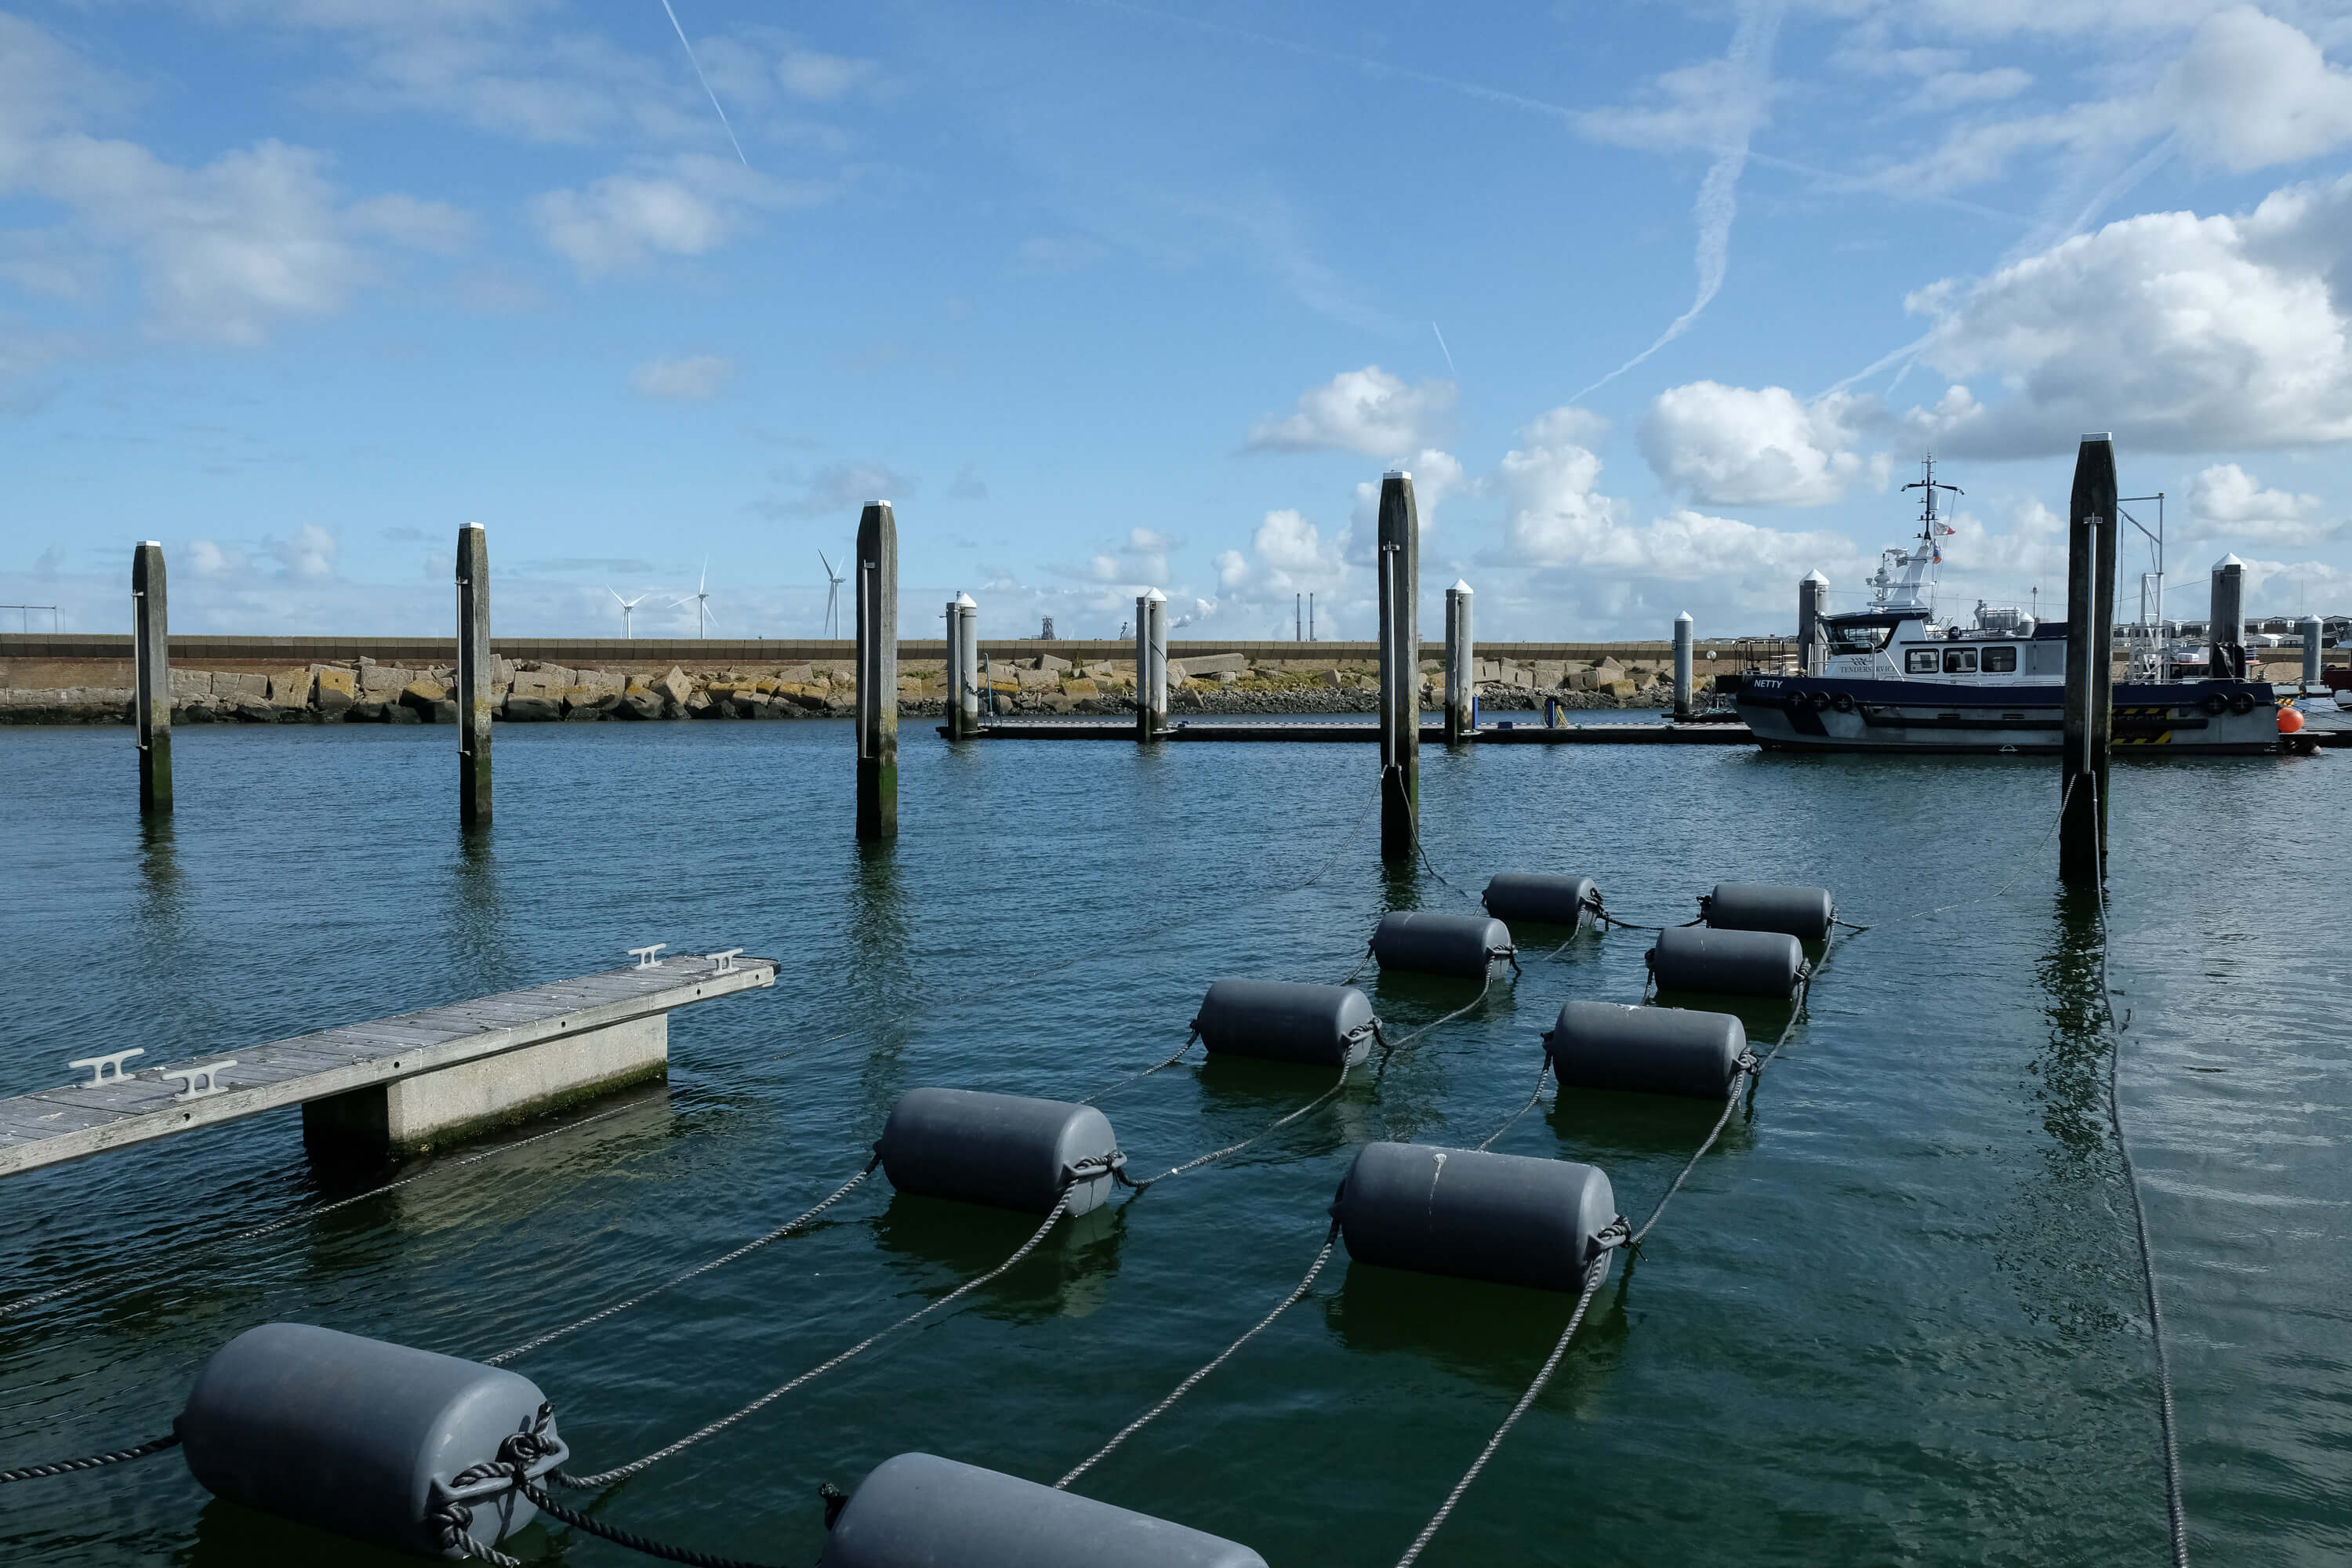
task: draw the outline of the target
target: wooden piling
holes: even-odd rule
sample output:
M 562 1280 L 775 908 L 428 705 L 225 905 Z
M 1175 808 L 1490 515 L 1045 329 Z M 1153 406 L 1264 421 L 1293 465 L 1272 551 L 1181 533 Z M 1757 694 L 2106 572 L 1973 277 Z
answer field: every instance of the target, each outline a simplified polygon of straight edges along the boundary
M 160 542 L 142 542 L 134 550 L 131 575 L 134 621 L 135 738 L 139 759 L 140 808 L 142 815 L 169 815 L 173 810 L 167 593 L 164 558 Z
M 2212 568 L 2208 623 L 2209 650 L 2208 676 L 2210 679 L 2241 680 L 2246 678 L 2247 663 L 2244 626 L 2244 563 L 2233 553 L 2228 553 Z
M 1674 701 L 1673 717 L 1678 721 L 1687 721 L 1693 716 L 1694 654 L 1694 619 L 1686 611 L 1678 615 L 1673 628 L 1673 661 Z
M 1473 620 L 1473 589 L 1465 581 L 1457 580 L 1445 595 L 1445 700 L 1444 730 L 1446 745 L 1453 746 L 1470 742 L 1475 732 L 1475 678 Z
M 1167 730 L 1169 700 L 1166 601 L 1164 594 L 1155 587 L 1137 598 L 1137 737 L 1139 742 L 1156 740 Z
M 1799 675 L 1819 675 L 1824 673 L 1826 666 L 1826 637 L 1822 625 L 1822 595 L 1828 586 L 1828 580 L 1816 569 L 1799 582 L 1798 634 Z
M 889 501 L 877 500 L 864 507 L 858 529 L 856 601 L 856 837 L 863 842 L 894 838 L 897 831 L 897 550 L 894 515 Z
M 1378 515 L 1381 855 L 1386 864 L 1410 864 L 1416 855 L 1420 699 L 1419 640 L 1417 633 L 1417 510 L 1411 475 L 1394 469 L 1383 476 Z
M 949 739 L 959 740 L 973 738 L 979 734 L 981 679 L 977 630 L 977 605 L 968 595 L 961 594 L 946 606 L 950 695 L 948 711 Z
M 459 808 L 461 826 L 488 824 L 492 816 L 492 693 L 486 531 L 480 524 L 468 523 L 458 530 L 456 553 L 458 743 L 460 763 Z
M 2093 886 L 2104 880 L 2106 857 L 2107 761 L 2112 733 L 2112 663 L 2114 583 L 2117 550 L 2116 465 L 2111 437 L 2099 433 L 2082 437 L 2069 510 L 2068 635 L 2062 736 L 2062 812 L 2059 830 L 2061 879 L 2071 886 Z

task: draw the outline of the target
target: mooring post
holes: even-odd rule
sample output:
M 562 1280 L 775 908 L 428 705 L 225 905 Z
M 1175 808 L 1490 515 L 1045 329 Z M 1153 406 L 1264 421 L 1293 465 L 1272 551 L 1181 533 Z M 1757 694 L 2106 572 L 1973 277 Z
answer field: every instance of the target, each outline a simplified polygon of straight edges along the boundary
M 960 594 L 948 606 L 950 671 L 952 690 L 949 717 L 950 739 L 975 738 L 980 729 L 980 667 L 977 629 L 977 605 L 967 594 Z
M 856 835 L 861 842 L 895 838 L 897 828 L 897 550 L 894 514 L 889 501 L 877 500 L 863 508 L 856 541 L 856 722 L 857 752 Z
M 1822 596 L 1828 586 L 1828 579 L 1816 569 L 1799 582 L 1798 634 L 1799 673 L 1802 675 L 1820 675 L 1826 669 L 1825 640 L 1822 625 Z
M 1686 611 L 1678 615 L 1673 627 L 1674 699 L 1673 718 L 1677 721 L 1686 721 L 1692 718 L 1694 673 L 1693 654 L 1694 619 Z
M 461 825 L 469 826 L 489 822 L 492 816 L 492 712 L 488 573 L 486 531 L 480 524 L 469 523 L 458 531 L 456 556 L 458 731 Z
M 1445 592 L 1445 685 L 1444 735 L 1447 745 L 1458 745 L 1471 741 L 1475 731 L 1475 677 L 1473 625 L 1473 590 L 1466 581 L 1460 580 Z
M 1417 510 L 1411 475 L 1393 469 L 1383 476 L 1378 515 L 1381 845 L 1382 859 L 1389 864 L 1409 864 L 1416 854 L 1420 700 L 1419 641 L 1417 632 Z
M 2072 886 L 2094 885 L 2104 879 L 2106 855 L 2107 756 L 2112 732 L 2113 582 L 2116 564 L 2117 487 L 2112 438 L 2104 433 L 2082 437 L 2069 510 L 2068 635 L 2062 736 L 2062 810 L 2059 834 L 2061 879 Z
M 2297 624 L 2302 644 L 2302 664 L 2301 685 L 2305 690 L 2322 682 L 2324 625 L 2317 615 L 2307 615 Z
M 134 605 L 135 738 L 139 757 L 140 808 L 142 815 L 170 814 L 173 810 L 167 601 L 165 563 L 160 542 L 142 542 L 134 550 L 131 584 Z
M 2228 553 L 2212 568 L 2209 627 L 2209 679 L 2238 681 L 2246 678 L 2246 652 L 2244 642 L 2243 585 L 2245 563 L 2233 553 Z
M 1137 598 L 1137 720 L 1139 742 L 1156 739 L 1168 728 L 1168 690 L 1166 598 L 1156 587 Z

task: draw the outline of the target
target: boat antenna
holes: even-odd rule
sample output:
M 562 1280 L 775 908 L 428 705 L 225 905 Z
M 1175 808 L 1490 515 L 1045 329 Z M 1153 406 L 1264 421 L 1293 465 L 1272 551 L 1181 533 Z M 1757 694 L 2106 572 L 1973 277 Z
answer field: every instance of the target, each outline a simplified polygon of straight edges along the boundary
M 1936 492 L 1940 489 L 1948 491 L 1957 496 L 1966 493 L 1958 487 L 1934 479 L 1934 459 L 1931 452 L 1923 457 L 1924 479 L 1901 487 L 1906 490 L 1916 489 L 1923 490 L 1922 539 L 1933 547 L 1936 542 L 1935 530 L 1937 521 Z M 1932 552 L 1939 555 L 1939 550 Z

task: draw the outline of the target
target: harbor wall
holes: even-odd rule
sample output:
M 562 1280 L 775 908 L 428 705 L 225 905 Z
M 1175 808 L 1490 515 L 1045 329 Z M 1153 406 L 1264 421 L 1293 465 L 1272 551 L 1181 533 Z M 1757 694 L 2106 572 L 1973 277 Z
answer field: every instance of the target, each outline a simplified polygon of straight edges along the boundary
M 584 641 L 496 639 L 491 690 L 495 716 L 507 722 L 847 716 L 855 707 L 856 672 L 850 642 L 691 639 Z M 455 647 L 451 640 L 173 637 L 170 689 L 174 723 L 455 722 Z M 1372 711 L 1379 677 L 1373 643 L 1171 642 L 1170 700 L 1174 710 L 1221 713 Z M 1671 644 L 1663 642 L 1487 644 L 1478 649 L 1480 699 L 1488 709 L 1537 707 L 1547 693 L 1579 708 L 1655 707 L 1671 700 Z M 127 723 L 132 695 L 129 638 L 0 636 L 0 724 Z M 982 642 L 983 667 L 997 712 L 1099 714 L 1131 711 L 1136 670 L 1130 643 L 1030 640 Z M 948 691 L 943 642 L 900 642 L 899 710 L 912 718 L 942 715 Z M 1700 683 L 1785 655 L 1785 638 L 1701 645 L 1694 673 Z M 1428 706 L 1442 700 L 1442 646 L 1425 644 L 1421 663 Z

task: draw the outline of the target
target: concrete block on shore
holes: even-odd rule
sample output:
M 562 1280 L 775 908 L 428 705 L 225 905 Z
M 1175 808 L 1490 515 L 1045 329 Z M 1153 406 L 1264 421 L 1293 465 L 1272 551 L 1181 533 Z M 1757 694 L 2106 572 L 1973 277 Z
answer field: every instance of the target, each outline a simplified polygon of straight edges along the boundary
M 341 717 L 358 697 L 354 671 L 332 666 L 322 666 L 316 669 L 314 677 L 317 702 L 321 714 L 330 718 Z
M 642 686 L 633 685 L 625 690 L 614 711 L 616 718 L 651 720 L 662 718 L 666 706 L 666 700 L 661 693 Z
M 1052 669 L 1022 668 L 1014 671 L 1016 681 L 1015 689 L 1040 689 L 1058 687 L 1060 675 Z M 1174 670 L 1171 665 L 1171 679 L 1175 679 Z
M 1249 666 L 1247 657 L 1238 652 L 1192 657 L 1181 660 L 1171 660 L 1169 667 L 1171 680 L 1180 678 L 1198 679 L 1223 674 L 1239 675 L 1247 672 Z
M 380 723 L 384 721 L 387 706 L 383 701 L 362 698 L 353 702 L 345 711 L 343 716 L 346 722 L 362 722 Z
M 520 694 L 509 696 L 504 704 L 500 717 L 509 721 L 551 721 L 562 718 L 561 701 L 552 697 Z
M 422 716 L 414 709 L 402 704 L 386 704 L 383 721 L 394 724 L 417 724 L 423 721 Z
M 653 685 L 653 689 L 669 700 L 683 706 L 688 704 L 694 692 L 692 683 L 678 666 L 674 665 L 668 673 Z
M 280 707 L 302 708 L 309 706 L 314 678 L 308 668 L 276 672 L 268 677 L 268 697 L 272 703 Z
M 403 688 L 414 678 L 412 672 L 394 667 L 376 665 L 363 661 L 357 673 L 360 698 L 371 701 L 394 701 Z
M 453 700 L 444 699 L 434 701 L 427 711 L 422 715 L 427 722 L 454 724 L 458 721 L 459 712 L 458 704 Z

